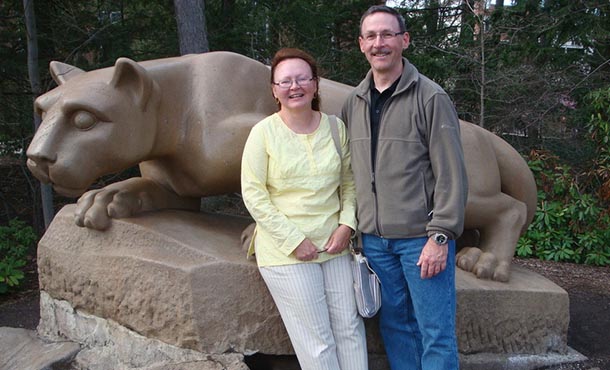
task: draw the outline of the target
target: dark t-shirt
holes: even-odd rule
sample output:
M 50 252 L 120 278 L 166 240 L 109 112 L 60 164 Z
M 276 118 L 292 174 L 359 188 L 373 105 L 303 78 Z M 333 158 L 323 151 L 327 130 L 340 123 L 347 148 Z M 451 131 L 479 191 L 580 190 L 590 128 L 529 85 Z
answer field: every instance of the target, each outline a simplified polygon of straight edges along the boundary
M 370 111 L 371 133 L 371 151 L 373 170 L 374 172 L 375 166 L 376 152 L 381 116 L 385 104 L 395 91 L 400 79 L 400 75 L 392 85 L 381 93 L 377 90 L 373 78 L 371 81 L 371 104 Z

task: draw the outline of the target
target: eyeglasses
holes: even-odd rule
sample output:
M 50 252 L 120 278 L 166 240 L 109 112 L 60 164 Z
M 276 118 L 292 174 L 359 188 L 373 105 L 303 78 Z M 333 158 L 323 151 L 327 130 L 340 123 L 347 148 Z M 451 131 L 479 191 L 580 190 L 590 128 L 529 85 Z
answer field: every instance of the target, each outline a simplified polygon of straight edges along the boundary
M 282 89 L 287 89 L 291 88 L 293 83 L 295 83 L 300 87 L 306 87 L 310 85 L 314 80 L 314 76 L 310 78 L 300 78 L 293 80 L 284 80 L 277 82 L 271 82 L 275 85 Z
M 361 36 L 365 41 L 369 42 L 373 42 L 379 37 L 380 37 L 384 40 L 389 40 L 399 35 L 401 35 L 405 33 L 406 32 L 402 32 L 382 31 L 384 32 L 376 33 L 368 33 L 365 35 Z

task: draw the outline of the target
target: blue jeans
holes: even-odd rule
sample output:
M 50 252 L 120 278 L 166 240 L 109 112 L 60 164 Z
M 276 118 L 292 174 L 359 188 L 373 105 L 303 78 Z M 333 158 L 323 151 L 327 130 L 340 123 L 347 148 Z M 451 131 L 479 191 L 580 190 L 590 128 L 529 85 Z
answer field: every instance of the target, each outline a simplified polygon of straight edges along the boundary
M 450 240 L 447 265 L 444 271 L 430 279 L 420 279 L 420 269 L 416 264 L 427 238 L 387 239 L 368 234 L 362 234 L 363 249 L 372 267 L 380 278 L 382 289 L 382 306 L 380 312 L 380 330 L 390 365 L 392 370 L 453 370 L 459 368 L 459 363 L 455 330 L 456 301 L 455 278 L 455 242 Z

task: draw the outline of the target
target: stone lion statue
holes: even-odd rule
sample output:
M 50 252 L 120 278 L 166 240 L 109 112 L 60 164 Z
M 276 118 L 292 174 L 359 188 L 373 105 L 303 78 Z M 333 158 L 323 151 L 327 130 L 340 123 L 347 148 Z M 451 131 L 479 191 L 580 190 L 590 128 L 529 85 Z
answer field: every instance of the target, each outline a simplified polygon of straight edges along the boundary
M 154 60 L 139 63 L 120 57 L 112 67 L 87 72 L 66 64 L 51 61 L 50 72 L 59 86 L 36 99 L 35 109 L 44 119 L 27 151 L 29 169 L 41 182 L 49 183 L 62 195 L 79 198 L 75 213 L 75 223 L 80 226 L 102 230 L 110 227 L 112 218 L 125 218 L 144 211 L 169 208 L 199 210 L 201 197 L 240 191 L 240 160 L 243 147 L 251 126 L 277 109 L 269 89 L 269 68 L 254 60 L 230 52 L 211 52 L 204 54 Z M 461 121 L 461 132 L 469 184 L 465 228 L 478 231 L 480 243 L 462 249 L 458 255 L 457 266 L 482 278 L 509 281 L 511 260 L 518 238 L 532 220 L 536 205 L 536 188 L 532 173 L 518 152 L 497 136 L 473 124 Z M 352 87 L 322 78 L 320 90 L 324 112 L 338 114 L 345 98 Z M 141 175 L 94 190 L 86 191 L 100 176 L 118 172 L 139 164 Z

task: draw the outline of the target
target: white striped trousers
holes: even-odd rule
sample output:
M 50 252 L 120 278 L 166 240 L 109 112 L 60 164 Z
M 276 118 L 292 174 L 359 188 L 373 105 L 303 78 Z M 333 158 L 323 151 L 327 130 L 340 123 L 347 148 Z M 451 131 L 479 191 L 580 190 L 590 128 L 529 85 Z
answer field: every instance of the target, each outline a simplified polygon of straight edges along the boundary
M 277 306 L 290 338 L 302 370 L 368 370 L 367 352 L 364 326 L 362 318 L 358 315 L 355 300 L 350 262 L 352 256 L 344 255 L 322 263 L 303 263 L 291 265 L 259 267 L 261 274 Z

